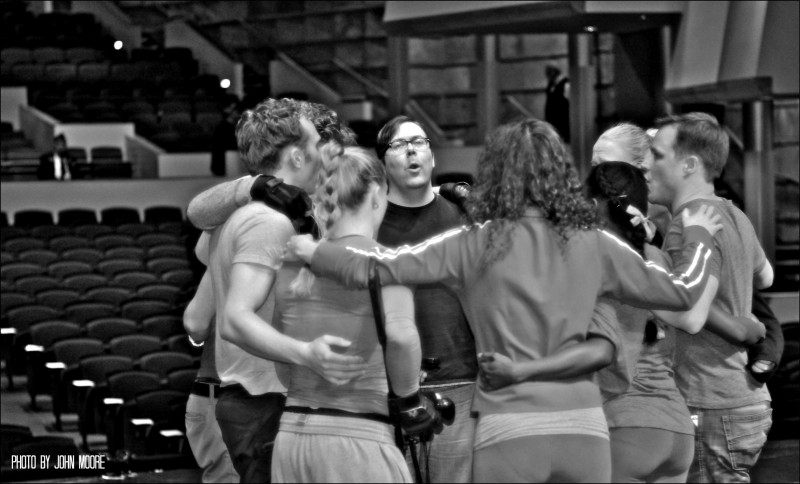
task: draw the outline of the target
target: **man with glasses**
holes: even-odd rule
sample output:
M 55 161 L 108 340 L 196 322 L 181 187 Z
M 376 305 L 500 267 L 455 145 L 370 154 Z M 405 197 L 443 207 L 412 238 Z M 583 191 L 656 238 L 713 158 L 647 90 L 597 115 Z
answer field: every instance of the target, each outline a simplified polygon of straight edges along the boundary
M 475 421 L 469 414 L 478 370 L 474 338 L 456 295 L 443 284 L 418 285 L 415 289 L 415 317 L 422 347 L 424 377 L 419 390 L 435 392 L 453 401 L 456 407 L 456 415 L 453 424 L 444 428 L 429 445 L 427 465 L 430 482 L 471 482 L 472 456 Z M 386 123 L 377 135 L 377 155 L 385 164 L 389 183 L 388 206 L 377 239 L 385 247 L 394 247 L 422 242 L 434 235 L 464 224 L 463 216 L 458 206 L 435 193 L 431 181 L 435 160 L 426 132 L 420 123 L 406 116 L 397 116 Z

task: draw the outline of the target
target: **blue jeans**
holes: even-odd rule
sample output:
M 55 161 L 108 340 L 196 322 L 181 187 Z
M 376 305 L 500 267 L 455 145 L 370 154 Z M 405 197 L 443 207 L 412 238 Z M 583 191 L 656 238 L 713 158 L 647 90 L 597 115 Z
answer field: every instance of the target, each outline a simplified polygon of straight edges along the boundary
M 688 482 L 733 482 L 750 483 L 750 470 L 757 461 L 765 443 L 772 423 L 770 402 L 766 401 L 741 407 L 729 409 L 703 409 L 689 406 L 690 413 L 697 416 L 697 426 L 695 440 L 695 457 L 689 472 Z
M 239 483 L 239 477 L 234 468 L 229 454 L 222 437 L 215 413 L 217 401 L 215 396 L 208 397 L 191 394 L 187 401 L 185 421 L 186 425 L 186 436 L 198 464 L 203 470 L 202 483 Z
M 216 415 L 223 439 L 232 459 L 234 467 L 243 482 L 269 483 L 271 476 L 271 464 L 272 452 L 286 398 L 282 393 L 268 393 L 252 396 L 240 385 L 225 388 L 217 402 Z
M 471 417 L 471 405 L 475 387 L 475 383 L 467 383 L 459 386 L 447 387 L 434 385 L 423 385 L 421 389 L 435 391 L 443 397 L 450 398 L 456 406 L 456 414 L 453 424 L 445 427 L 441 433 L 434 436 L 433 441 L 428 443 L 428 465 L 431 483 L 449 482 L 458 483 L 467 483 L 472 482 L 472 463 L 474 438 L 477 419 Z M 414 469 L 410 454 L 410 450 L 406 448 L 406 460 L 412 476 L 414 476 Z M 425 478 L 425 455 L 418 448 L 419 463 Z

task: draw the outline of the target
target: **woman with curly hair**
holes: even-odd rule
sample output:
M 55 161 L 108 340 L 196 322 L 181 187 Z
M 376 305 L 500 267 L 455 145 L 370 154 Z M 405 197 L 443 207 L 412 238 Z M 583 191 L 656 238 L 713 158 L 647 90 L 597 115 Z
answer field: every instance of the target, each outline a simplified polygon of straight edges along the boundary
M 374 249 L 364 250 L 352 244 L 338 247 L 326 242 L 316 243 L 309 237 L 293 237 L 288 248 L 309 263 L 316 274 L 335 277 L 350 287 L 364 287 L 368 282 L 370 260 L 376 260 L 382 281 L 394 283 L 423 283 L 441 280 L 453 288 L 461 300 L 479 352 L 498 351 L 517 361 L 531 361 L 585 340 L 598 295 L 612 295 L 640 306 L 679 310 L 691 308 L 702 292 L 709 275 L 704 262 L 711 239 L 709 231 L 717 232 L 716 219 L 704 208 L 683 217 L 689 228 L 684 234 L 685 245 L 673 273 L 648 262 L 618 238 L 597 228 L 597 217 L 592 203 L 586 200 L 561 140 L 551 125 L 533 118 L 502 125 L 489 135 L 479 163 L 479 181 L 468 202 L 468 211 L 478 224 L 446 232 L 420 244 L 392 250 Z M 492 392 L 476 390 L 472 410 L 478 413 L 472 477 L 477 482 L 609 481 L 611 473 L 607 423 L 602 411 L 600 392 L 588 373 L 554 381 L 520 382 Z

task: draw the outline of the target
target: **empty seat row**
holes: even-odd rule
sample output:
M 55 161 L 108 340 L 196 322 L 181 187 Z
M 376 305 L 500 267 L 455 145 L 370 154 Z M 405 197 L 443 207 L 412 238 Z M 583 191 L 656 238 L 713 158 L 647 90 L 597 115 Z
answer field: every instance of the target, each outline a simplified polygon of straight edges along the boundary
M 153 245 L 146 248 L 133 246 L 118 246 L 103 250 L 92 247 L 82 247 L 67 249 L 60 252 L 44 248 L 32 248 L 23 250 L 19 252 L 1 251 L 2 265 L 18 262 L 36 263 L 47 266 L 50 262 L 63 261 L 77 261 L 91 264 L 98 272 L 108 275 L 113 275 L 124 270 L 137 270 L 146 268 L 146 261 L 164 258 L 186 259 L 188 255 L 187 248 L 183 245 L 170 243 Z M 133 261 L 128 263 L 122 261 Z
M 31 63 L 45 64 L 66 62 L 74 64 L 103 61 L 106 57 L 105 53 L 98 49 L 87 47 L 81 47 L 63 48 L 55 46 L 47 46 L 30 49 L 21 47 L 13 47 L 3 48 L 0 52 L 0 59 L 5 64 L 11 65 Z
M 58 215 L 58 225 L 72 226 L 102 223 L 106 225 L 117 226 L 123 224 L 139 223 L 143 222 L 156 225 L 167 222 L 183 222 L 183 212 L 179 207 L 163 206 L 152 206 L 144 209 L 144 221 L 140 217 L 138 209 L 127 207 L 111 207 L 100 210 L 100 217 L 99 222 L 95 210 L 78 208 L 59 210 Z M 15 213 L 13 226 L 18 227 L 29 228 L 44 225 L 54 225 L 53 212 L 41 210 L 20 210 Z M 4 220 L 8 220 L 4 212 Z

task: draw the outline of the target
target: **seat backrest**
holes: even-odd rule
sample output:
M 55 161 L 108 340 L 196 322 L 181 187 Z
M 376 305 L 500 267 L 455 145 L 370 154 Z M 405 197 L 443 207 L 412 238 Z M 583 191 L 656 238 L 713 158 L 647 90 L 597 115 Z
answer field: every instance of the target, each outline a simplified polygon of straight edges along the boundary
M 74 235 L 64 235 L 66 236 L 61 236 L 50 239 L 49 244 L 50 249 L 58 252 L 62 252 L 70 249 L 79 248 L 87 248 L 92 247 L 91 241 L 85 237 Z
M 96 338 L 108 343 L 114 338 L 121 336 L 133 334 L 137 332 L 137 325 L 134 321 L 123 318 L 115 318 L 102 318 L 90 321 L 86 326 L 86 333 L 88 337 Z
M 123 156 L 121 148 L 112 146 L 96 146 L 91 149 L 91 158 L 93 161 L 97 159 L 108 159 L 123 160 Z M 137 223 L 139 222 L 138 217 L 138 211 L 136 214 Z
M 61 253 L 61 259 L 66 260 L 73 260 L 85 262 L 91 264 L 97 263 L 103 256 L 103 252 L 95 248 L 84 247 L 82 248 L 75 248 L 66 250 Z
M 28 249 L 45 248 L 47 244 L 44 240 L 28 236 L 17 232 L 15 238 L 10 238 L 8 234 L 6 235 L 7 239 L 3 243 L 3 249 L 12 253 L 18 253 Z M 10 227 L 6 229 L 15 229 L 15 227 Z M 12 230 L 8 230 L 8 232 L 13 232 Z
M 195 368 L 183 368 L 170 371 L 166 376 L 167 386 L 171 389 L 186 393 L 190 393 L 198 370 Z
M 173 243 L 168 244 L 162 244 L 149 247 L 147 251 L 147 257 L 149 260 L 163 257 L 186 258 L 188 257 L 188 255 L 186 247 Z
M 130 289 L 119 287 L 97 287 L 87 290 L 84 294 L 85 300 L 107 303 L 118 306 L 135 296 L 135 293 Z
M 108 284 L 108 279 L 104 276 L 100 274 L 78 274 L 64 278 L 62 282 L 64 287 L 75 289 L 83 292 L 89 289 L 100 286 L 104 286 Z
M 41 225 L 31 228 L 30 232 L 32 236 L 43 239 L 48 240 L 60 236 L 68 235 L 72 232 L 67 228 L 62 226 L 54 225 Z
M 28 227 L 28 228 L 40 225 L 53 225 L 53 217 L 51 212 L 39 210 L 22 210 L 15 213 L 14 220 L 14 225 L 20 227 Z
M 146 264 L 148 270 L 155 273 L 162 274 L 168 271 L 179 269 L 189 269 L 189 261 L 185 258 L 177 258 L 165 257 L 163 258 L 156 258 L 148 260 Z
M 111 277 L 121 272 L 130 271 L 142 271 L 145 267 L 141 260 L 125 258 L 113 258 L 111 259 L 106 259 L 98 262 L 97 267 L 99 270 L 108 276 Z
M 181 208 L 173 206 L 152 206 L 144 209 L 144 214 L 145 222 L 156 225 L 166 222 L 183 222 L 183 211 Z
M 178 334 L 184 334 L 183 322 L 181 317 L 174 315 L 160 315 L 158 316 L 152 316 L 147 318 L 142 321 L 141 329 L 142 333 L 155 336 L 164 341 L 171 336 Z
M 120 246 L 104 250 L 104 259 L 121 258 L 132 259 L 142 261 L 145 257 L 145 251 L 142 247 L 126 246 Z
M 45 274 L 47 271 L 45 267 L 39 263 L 23 262 L 18 261 L 7 264 L 0 267 L 0 277 L 12 281 L 22 277 Z
M 80 359 L 87 356 L 98 355 L 104 353 L 104 345 L 102 341 L 94 338 L 72 338 L 59 341 L 53 344 L 53 350 L 56 360 L 64 363 L 69 366 L 70 365 L 77 364 Z
M 38 265 L 46 265 L 59 259 L 59 254 L 54 251 L 46 249 L 32 249 L 20 252 L 17 256 L 17 259 L 22 262 L 34 263 Z
M 109 343 L 109 352 L 116 355 L 127 356 L 134 359 L 138 359 L 145 354 L 161 350 L 163 345 L 161 340 L 157 337 L 143 334 L 129 334 L 131 335 L 118 336 L 112 339 Z
M 175 269 L 164 272 L 161 276 L 162 281 L 182 287 L 186 287 L 195 281 L 195 275 L 191 269 Z
M 139 223 L 141 222 L 138 210 L 131 207 L 111 207 L 101 210 L 101 222 L 105 224 L 114 226 L 129 223 Z
M 107 250 L 116 247 L 134 246 L 137 245 L 133 236 L 116 233 L 114 234 L 102 235 L 95 238 L 94 241 L 94 245 L 101 250 Z
M 2 296 L 0 299 L 0 310 L 4 317 L 8 310 L 9 310 L 19 306 L 32 304 L 36 302 L 35 298 L 29 294 L 21 292 L 15 292 L 3 291 Z
M 110 375 L 106 378 L 110 397 L 120 398 L 126 401 L 132 400 L 136 395 L 156 390 L 161 387 L 161 377 L 155 373 L 139 370 L 133 370 L 129 371 L 124 371 Z
M 150 247 L 158 245 L 172 244 L 179 245 L 179 239 L 175 236 L 170 234 L 160 233 L 153 233 L 151 234 L 144 234 L 137 237 L 137 243 L 144 247 Z
M 117 227 L 117 232 L 121 234 L 128 235 L 133 237 L 137 237 L 144 234 L 150 233 L 154 233 L 156 229 L 154 225 L 147 223 L 133 223 L 129 224 L 122 224 Z
M 121 371 L 128 371 L 133 369 L 133 361 L 130 357 L 115 355 L 96 355 L 82 358 L 79 363 L 82 373 L 82 378 L 91 380 L 97 383 L 104 381 L 109 374 Z
M 46 348 L 48 348 L 58 341 L 65 339 L 80 337 L 81 329 L 78 324 L 66 321 L 47 321 L 35 324 L 30 328 L 31 338 L 31 342 L 36 345 L 40 345 Z
M 32 325 L 41 321 L 54 320 L 59 318 L 61 314 L 59 310 L 51 307 L 38 304 L 24 304 L 8 310 L 6 313 L 6 317 L 10 326 L 15 328 L 19 331 L 26 330 Z
M 182 368 L 189 368 L 194 365 L 194 361 L 192 357 L 186 354 L 172 351 L 159 351 L 147 354 L 139 358 L 138 365 L 142 370 L 149 371 L 159 374 L 163 379 L 170 371 Z
M 96 302 L 77 302 L 64 307 L 65 318 L 80 324 L 84 324 L 96 319 L 105 318 L 116 316 L 118 312 L 118 308 L 114 305 L 108 303 Z
M 51 276 L 38 275 L 36 276 L 27 276 L 18 278 L 14 281 L 14 285 L 18 291 L 25 292 L 29 294 L 34 294 L 40 291 L 48 289 L 56 288 L 60 286 L 59 280 Z
M 73 226 L 93 224 L 97 224 L 98 222 L 96 214 L 94 210 L 86 209 L 76 208 L 74 209 L 65 209 L 58 212 L 58 219 L 59 225 L 68 226 Z
M 141 286 L 137 289 L 136 294 L 137 298 L 150 299 L 155 299 L 164 301 L 173 306 L 178 300 L 182 290 L 178 287 L 173 285 L 161 283 L 154 283 Z
M 170 315 L 173 309 L 172 305 L 164 301 L 155 299 L 149 299 L 145 300 L 135 300 L 127 302 L 121 305 L 121 316 L 132 320 L 140 322 L 149 317 L 160 315 Z
M 73 303 L 79 300 L 81 295 L 79 291 L 68 289 L 50 289 L 37 293 L 35 297 L 38 303 L 47 306 L 60 310 L 61 310 L 68 304 Z
M 48 272 L 51 276 L 62 278 L 77 274 L 85 274 L 92 273 L 93 269 L 92 265 L 86 262 L 70 260 L 65 261 L 58 261 L 48 264 Z
M 74 228 L 75 234 L 94 240 L 98 237 L 105 235 L 110 235 L 115 233 L 114 227 L 102 224 L 96 223 L 98 224 L 84 225 L 79 225 Z

